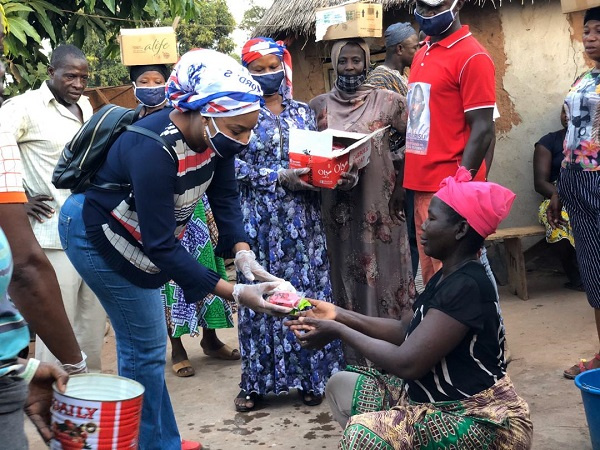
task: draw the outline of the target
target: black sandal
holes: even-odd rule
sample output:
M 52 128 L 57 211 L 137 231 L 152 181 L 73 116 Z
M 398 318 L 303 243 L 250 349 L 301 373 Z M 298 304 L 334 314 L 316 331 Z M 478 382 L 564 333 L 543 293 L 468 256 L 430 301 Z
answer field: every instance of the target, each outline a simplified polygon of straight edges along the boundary
M 262 399 L 262 395 L 255 392 L 248 393 L 242 389 L 237 395 L 236 399 L 244 399 L 245 403 L 239 403 L 234 400 L 235 408 L 237 412 L 248 412 L 254 409 L 259 401 Z M 250 402 L 253 404 L 250 406 L 246 406 Z
M 298 389 L 298 393 L 303 403 L 308 406 L 316 406 L 322 403 L 323 397 L 322 395 L 318 395 L 313 393 L 305 393 L 302 389 Z

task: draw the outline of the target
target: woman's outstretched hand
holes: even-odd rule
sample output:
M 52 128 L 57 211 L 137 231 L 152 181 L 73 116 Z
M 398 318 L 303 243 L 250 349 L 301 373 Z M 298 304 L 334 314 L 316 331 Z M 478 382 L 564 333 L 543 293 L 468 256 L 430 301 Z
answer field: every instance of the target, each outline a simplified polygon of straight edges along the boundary
M 301 317 L 295 320 L 284 321 L 284 325 L 289 327 L 294 333 L 302 348 L 314 349 L 323 347 L 338 337 L 339 330 L 343 325 L 333 320 L 322 320 L 309 317 Z
M 342 173 L 340 178 L 337 183 L 337 189 L 344 190 L 349 190 L 353 188 L 358 184 L 359 178 L 359 172 L 357 167 L 353 165 L 348 172 Z
M 306 299 L 312 304 L 313 308 L 302 311 L 299 314 L 299 316 L 324 320 L 336 320 L 337 314 L 337 307 L 332 303 L 327 302 L 313 299 Z

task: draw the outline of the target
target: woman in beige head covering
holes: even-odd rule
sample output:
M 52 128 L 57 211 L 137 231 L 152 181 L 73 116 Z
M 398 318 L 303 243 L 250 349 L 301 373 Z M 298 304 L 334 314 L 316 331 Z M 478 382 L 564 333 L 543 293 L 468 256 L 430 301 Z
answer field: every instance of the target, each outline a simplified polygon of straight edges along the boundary
M 398 318 L 411 308 L 415 295 L 415 287 L 411 267 L 406 225 L 402 213 L 398 214 L 397 204 L 402 204 L 402 162 L 395 168 L 389 148 L 389 130 L 373 139 L 369 165 L 360 170 L 353 168 L 344 175 L 335 190 L 322 189 L 322 218 L 326 231 L 328 250 L 330 256 L 333 296 L 339 306 L 371 316 Z M 309 104 L 316 114 L 318 130 L 331 129 L 367 133 L 390 126 L 404 133 L 406 126 L 406 103 L 404 97 L 391 91 L 375 89 L 365 84 L 370 58 L 369 48 L 362 39 L 341 40 L 334 44 L 331 57 L 336 81 L 331 91 L 313 99 Z M 346 356 L 349 364 L 365 364 L 362 356 L 347 348 Z

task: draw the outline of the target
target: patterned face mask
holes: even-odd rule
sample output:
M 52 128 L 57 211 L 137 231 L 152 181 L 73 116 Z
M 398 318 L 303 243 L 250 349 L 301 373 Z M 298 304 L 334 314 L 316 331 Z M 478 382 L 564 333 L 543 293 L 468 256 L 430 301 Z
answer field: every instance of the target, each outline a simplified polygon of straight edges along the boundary
M 349 93 L 355 93 L 361 85 L 365 82 L 366 78 L 366 73 L 364 72 L 359 75 L 338 75 L 336 82 L 337 88 L 344 92 Z

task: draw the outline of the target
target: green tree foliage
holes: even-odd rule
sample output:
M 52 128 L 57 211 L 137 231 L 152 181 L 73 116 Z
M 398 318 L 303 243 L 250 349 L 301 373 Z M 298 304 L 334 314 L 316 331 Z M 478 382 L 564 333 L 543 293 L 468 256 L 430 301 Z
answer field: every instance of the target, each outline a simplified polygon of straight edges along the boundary
M 119 54 L 105 54 L 106 44 L 99 36 L 94 33 L 86 39 L 82 49 L 87 58 L 89 66 L 89 74 L 88 87 L 116 86 L 130 82 L 128 69 L 121 63 Z
M 180 55 L 196 47 L 215 49 L 224 53 L 231 53 L 234 49 L 235 45 L 230 35 L 235 26 L 235 20 L 229 11 L 225 0 L 196 0 L 197 12 L 197 18 L 190 20 L 182 20 L 178 25 L 176 31 Z M 105 43 L 99 35 L 93 34 L 92 36 L 88 36 L 82 49 L 88 58 L 90 69 L 90 75 L 89 86 L 113 86 L 130 82 L 128 69 L 121 64 L 118 51 L 111 54 L 105 54 Z M 172 25 L 173 19 L 165 17 L 159 24 L 163 26 Z M 167 8 L 166 2 L 162 7 Z
M 231 53 L 235 49 L 235 44 L 230 36 L 235 27 L 236 23 L 227 6 L 225 0 L 204 0 L 198 2 L 199 10 L 198 18 L 187 21 L 183 21 L 177 28 L 177 33 L 180 55 L 194 48 L 207 48 L 214 49 L 227 54 Z
M 10 95 L 22 92 L 27 89 L 38 86 L 45 77 L 48 60 L 43 51 L 42 41 L 48 38 L 52 47 L 62 42 L 71 42 L 82 48 L 87 38 L 96 35 L 101 42 L 108 43 L 103 52 L 93 55 L 99 58 L 108 58 L 118 56 L 118 45 L 116 37 L 120 27 L 156 26 L 166 17 L 180 17 L 185 20 L 200 18 L 200 1 L 196 0 L 54 0 L 0 0 L 7 25 L 7 31 L 4 43 L 6 56 L 9 63 L 9 71 L 14 79 L 5 92 Z
M 262 19 L 267 9 L 263 7 L 256 5 L 252 2 L 250 8 L 244 12 L 244 15 L 239 27 L 239 28 L 248 32 L 250 36 L 254 36 L 254 31 L 259 23 Z

